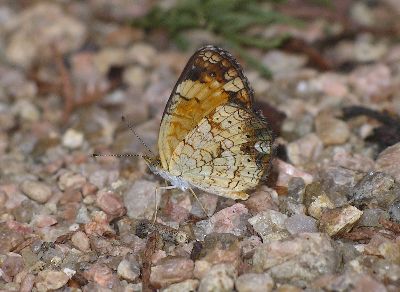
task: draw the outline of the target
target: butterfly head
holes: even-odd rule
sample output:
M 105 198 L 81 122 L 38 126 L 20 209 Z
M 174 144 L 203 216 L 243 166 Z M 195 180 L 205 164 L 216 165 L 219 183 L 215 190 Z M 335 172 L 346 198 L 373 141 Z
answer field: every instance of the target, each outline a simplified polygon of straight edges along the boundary
M 144 159 L 146 163 L 149 167 L 152 172 L 157 173 L 162 167 L 161 161 L 159 157 L 151 156 L 153 157 L 147 156 L 143 156 Z

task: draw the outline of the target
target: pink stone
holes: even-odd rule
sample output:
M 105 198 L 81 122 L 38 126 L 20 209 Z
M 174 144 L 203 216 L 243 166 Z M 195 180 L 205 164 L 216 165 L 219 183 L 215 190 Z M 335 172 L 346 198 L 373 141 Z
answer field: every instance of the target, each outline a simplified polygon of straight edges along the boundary
M 112 192 L 102 190 L 97 193 L 97 197 L 96 202 L 100 209 L 101 209 L 106 213 L 111 216 L 116 218 L 122 216 L 126 213 L 126 209 L 123 202 L 122 198 L 116 194 Z
M 114 234 L 114 230 L 109 226 L 109 219 L 107 215 L 103 212 L 102 211 L 92 212 L 93 217 L 91 222 L 87 223 L 84 227 L 85 231 L 86 234 L 91 235 L 102 235 L 105 233 L 109 233 Z
M 182 282 L 182 281 L 193 278 L 193 274 L 194 264 L 192 260 L 186 258 L 180 257 L 168 257 L 161 260 L 158 265 L 151 268 L 150 282 L 154 287 L 158 288 L 162 288 L 174 283 Z
M 277 182 L 276 183 L 277 186 L 281 186 L 288 187 L 289 180 L 293 177 L 301 177 L 304 181 L 306 185 L 311 183 L 313 181 L 313 177 L 312 175 L 297 168 L 290 164 L 283 161 L 279 159 L 275 159 L 273 163 L 274 167 L 277 171 L 279 173 Z
M 118 281 L 116 274 L 113 274 L 112 270 L 106 266 L 102 264 L 97 264 L 92 265 L 89 269 L 84 272 L 84 275 L 87 280 L 96 282 L 98 284 L 103 287 L 109 288 L 110 289 L 114 286 L 115 286 Z
M 278 195 L 275 190 L 265 187 L 264 187 L 250 195 L 249 199 L 243 202 L 243 203 L 247 208 L 251 214 L 256 214 L 263 211 L 270 209 L 272 210 L 279 211 L 279 208 L 274 198 L 278 199 L 277 198 Z
M 36 225 L 36 227 L 40 228 L 47 227 L 53 225 L 57 223 L 57 221 L 55 217 L 50 215 L 36 215 L 34 219 L 34 221 Z

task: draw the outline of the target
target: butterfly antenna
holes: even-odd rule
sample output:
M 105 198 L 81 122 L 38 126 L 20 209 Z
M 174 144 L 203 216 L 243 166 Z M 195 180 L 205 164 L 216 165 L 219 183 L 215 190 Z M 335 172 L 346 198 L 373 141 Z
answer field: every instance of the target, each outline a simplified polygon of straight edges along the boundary
M 156 156 L 155 155 L 151 150 L 144 142 L 136 132 L 134 129 L 133 124 L 128 122 L 124 116 L 121 117 L 123 123 L 127 126 L 129 130 L 131 130 L 136 137 L 144 146 L 152 156 Z
M 93 152 L 92 157 L 116 157 L 120 158 L 123 157 L 143 157 L 145 156 L 141 154 L 129 153 L 113 154 L 102 154 L 94 153 Z

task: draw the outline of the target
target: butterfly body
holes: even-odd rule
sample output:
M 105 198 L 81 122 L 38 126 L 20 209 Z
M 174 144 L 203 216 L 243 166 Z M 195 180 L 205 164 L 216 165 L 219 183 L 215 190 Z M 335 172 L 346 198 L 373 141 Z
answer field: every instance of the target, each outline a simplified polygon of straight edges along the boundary
M 166 106 L 161 123 L 158 144 L 160 157 L 152 162 L 148 162 L 152 171 L 169 181 L 174 186 L 183 190 L 194 187 L 217 195 L 234 199 L 245 199 L 249 196 L 246 191 L 255 188 L 268 170 L 272 155 L 271 147 L 273 140 L 272 134 L 265 119 L 253 109 L 253 93 L 239 65 L 229 53 L 219 48 L 211 46 L 206 46 L 198 51 L 192 56 L 175 86 Z

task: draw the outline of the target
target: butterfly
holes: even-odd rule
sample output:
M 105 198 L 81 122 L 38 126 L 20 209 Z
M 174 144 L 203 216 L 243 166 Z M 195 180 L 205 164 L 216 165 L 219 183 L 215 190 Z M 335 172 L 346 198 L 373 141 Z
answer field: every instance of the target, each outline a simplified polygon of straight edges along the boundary
M 188 189 L 193 193 L 193 187 L 222 197 L 245 200 L 249 196 L 248 191 L 255 188 L 268 172 L 272 156 L 273 135 L 265 118 L 254 109 L 254 94 L 241 67 L 231 54 L 223 49 L 213 46 L 205 46 L 194 53 L 189 60 L 171 93 L 163 114 L 160 127 L 158 141 L 159 157 L 144 157 L 147 163 L 152 171 L 171 183 L 168 188 L 178 188 L 184 191 Z

